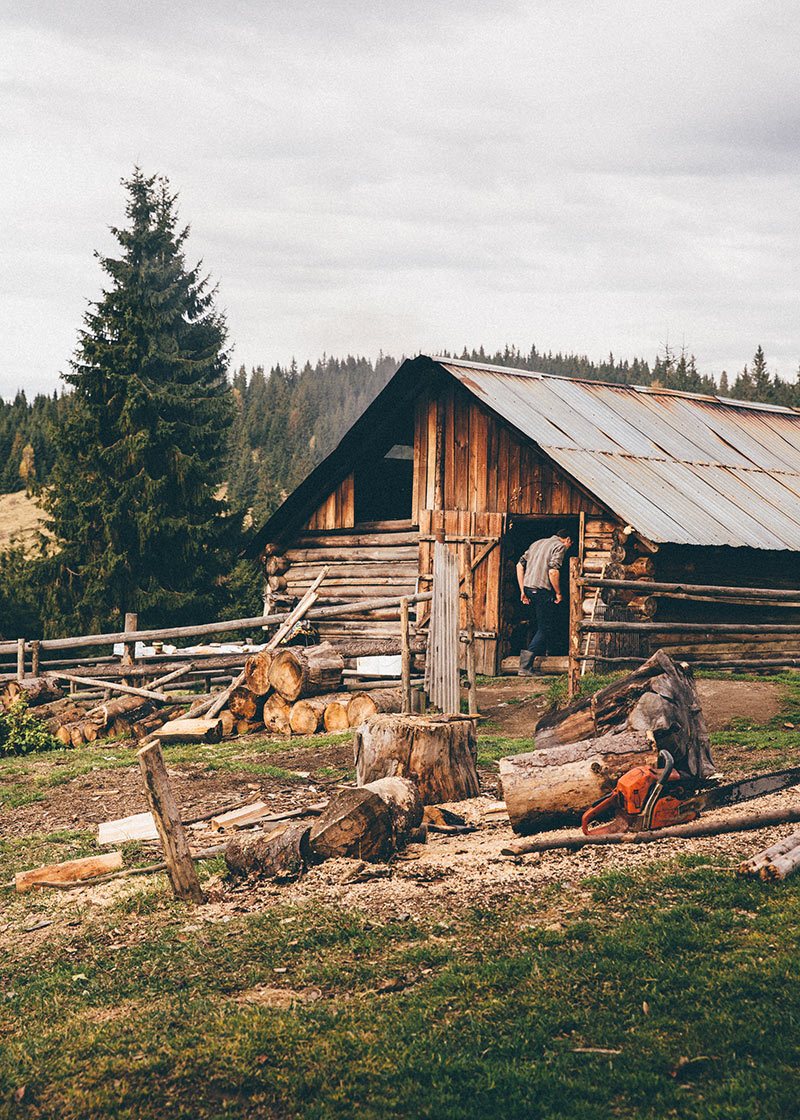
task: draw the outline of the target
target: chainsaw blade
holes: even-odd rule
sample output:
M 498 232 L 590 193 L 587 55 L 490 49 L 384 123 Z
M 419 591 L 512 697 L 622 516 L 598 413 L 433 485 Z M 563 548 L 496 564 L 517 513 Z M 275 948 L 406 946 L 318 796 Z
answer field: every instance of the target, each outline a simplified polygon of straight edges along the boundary
M 728 784 L 704 789 L 686 800 L 683 804 L 699 811 L 734 805 L 785 789 L 800 783 L 800 766 Z

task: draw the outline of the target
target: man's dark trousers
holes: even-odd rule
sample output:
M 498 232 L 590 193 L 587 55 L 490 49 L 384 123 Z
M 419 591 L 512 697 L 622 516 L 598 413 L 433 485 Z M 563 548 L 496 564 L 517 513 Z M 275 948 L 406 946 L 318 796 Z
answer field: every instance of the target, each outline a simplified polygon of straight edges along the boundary
M 551 588 L 533 588 L 525 587 L 524 592 L 526 596 L 534 606 L 537 628 L 532 640 L 527 648 L 533 657 L 544 656 L 548 650 L 553 648 L 554 642 L 557 610 L 556 612 L 555 594 Z

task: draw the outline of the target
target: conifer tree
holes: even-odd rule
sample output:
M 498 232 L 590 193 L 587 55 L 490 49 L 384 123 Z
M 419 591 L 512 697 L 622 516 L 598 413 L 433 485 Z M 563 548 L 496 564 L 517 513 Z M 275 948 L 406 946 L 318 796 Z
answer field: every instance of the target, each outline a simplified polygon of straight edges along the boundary
M 215 308 L 215 290 L 197 266 L 188 267 L 183 254 L 189 227 L 179 228 L 175 196 L 165 178 L 146 176 L 137 168 L 127 182 L 126 228 L 111 228 L 120 248 L 117 257 L 97 256 L 109 280 L 107 290 L 86 314 L 75 358 L 64 378 L 73 389 L 67 415 L 57 435 L 57 455 L 47 499 L 51 529 L 60 547 L 52 560 L 47 614 L 53 625 L 84 630 L 120 624 L 125 611 L 137 611 L 145 624 L 208 616 L 215 603 L 231 534 L 216 492 L 222 480 L 231 410 L 230 390 L 226 380 L 225 319 Z

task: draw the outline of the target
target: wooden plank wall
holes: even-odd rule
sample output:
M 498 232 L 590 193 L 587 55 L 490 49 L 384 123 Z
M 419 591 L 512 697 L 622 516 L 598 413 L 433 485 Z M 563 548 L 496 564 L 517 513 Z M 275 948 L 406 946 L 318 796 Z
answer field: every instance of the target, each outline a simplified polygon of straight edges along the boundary
M 355 503 L 354 476 L 351 472 L 328 496 L 308 521 L 306 528 L 310 530 L 329 530 L 353 527 L 355 523 Z

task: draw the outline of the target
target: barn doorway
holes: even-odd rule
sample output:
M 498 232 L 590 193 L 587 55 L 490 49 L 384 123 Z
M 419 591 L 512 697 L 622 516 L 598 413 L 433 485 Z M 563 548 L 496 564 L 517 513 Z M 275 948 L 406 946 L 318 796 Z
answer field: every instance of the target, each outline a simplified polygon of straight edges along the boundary
M 570 529 L 573 543 L 566 555 L 562 571 L 561 586 L 563 601 L 558 610 L 558 623 L 555 646 L 549 653 L 556 656 L 565 656 L 568 652 L 569 624 L 569 557 L 576 555 L 579 532 L 579 518 L 575 516 L 534 516 L 510 515 L 503 541 L 502 628 L 505 656 L 515 656 L 528 645 L 534 633 L 535 619 L 533 608 L 521 603 L 516 572 L 517 562 L 532 542 L 554 535 L 557 529 L 565 528 Z

